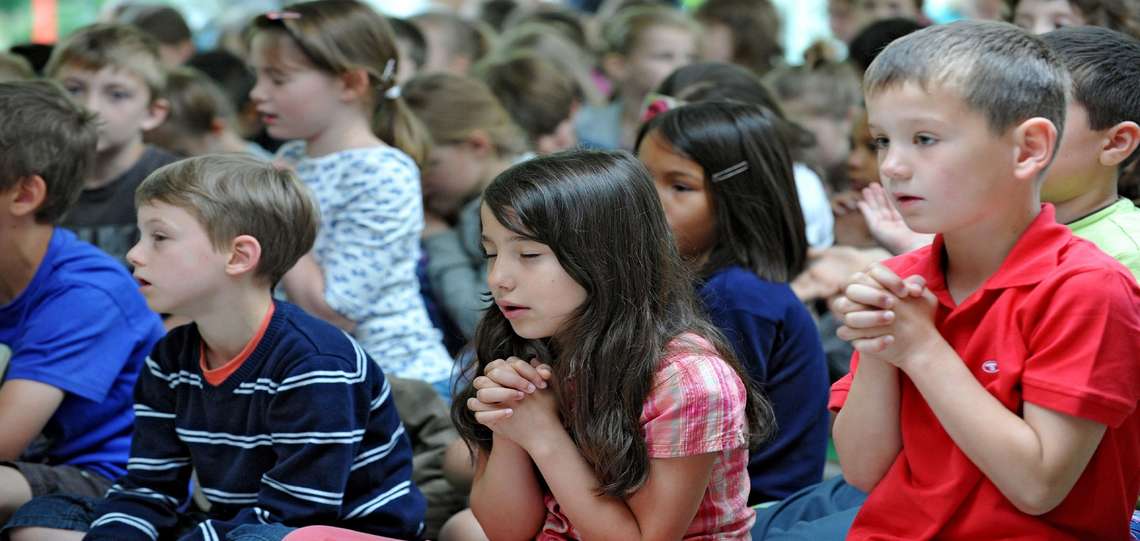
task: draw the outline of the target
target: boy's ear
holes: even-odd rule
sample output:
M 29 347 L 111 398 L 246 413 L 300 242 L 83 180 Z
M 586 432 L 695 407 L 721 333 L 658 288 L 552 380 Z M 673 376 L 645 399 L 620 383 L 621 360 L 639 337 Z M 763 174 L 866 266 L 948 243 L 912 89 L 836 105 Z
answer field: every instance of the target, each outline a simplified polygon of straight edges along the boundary
M 10 189 L 2 192 L 3 204 L 11 215 L 19 217 L 28 216 L 34 216 L 35 212 L 42 206 L 47 196 L 47 188 L 46 183 L 40 175 L 31 175 L 22 178 Z
M 1112 167 L 1117 166 L 1135 152 L 1140 142 L 1140 125 L 1132 121 L 1126 121 L 1117 124 L 1106 130 L 1104 142 L 1099 155 L 1099 160 L 1102 165 Z
M 627 70 L 627 64 L 624 56 L 617 53 L 607 53 L 602 56 L 601 65 L 602 69 L 606 76 L 612 81 L 619 81 L 625 78 Z
M 170 107 L 169 101 L 164 98 L 155 98 L 148 107 L 147 114 L 144 118 L 140 127 L 145 132 L 153 129 L 161 125 L 166 119 L 169 113 Z
M 1034 117 L 1023 122 L 1014 128 L 1013 136 L 1016 147 L 1016 153 L 1014 163 L 1014 173 L 1017 178 L 1032 181 L 1041 178 L 1041 174 L 1051 162 L 1054 156 L 1059 135 L 1055 126 L 1050 120 L 1040 117 Z
M 354 101 L 364 96 L 368 95 L 371 85 L 367 71 L 362 68 L 358 68 L 347 71 L 339 77 L 342 84 L 341 98 L 347 101 Z
M 237 276 L 255 271 L 260 261 L 261 253 L 261 249 L 259 241 L 255 237 L 248 235 L 240 235 L 231 240 L 230 255 L 226 265 L 226 273 L 231 276 Z

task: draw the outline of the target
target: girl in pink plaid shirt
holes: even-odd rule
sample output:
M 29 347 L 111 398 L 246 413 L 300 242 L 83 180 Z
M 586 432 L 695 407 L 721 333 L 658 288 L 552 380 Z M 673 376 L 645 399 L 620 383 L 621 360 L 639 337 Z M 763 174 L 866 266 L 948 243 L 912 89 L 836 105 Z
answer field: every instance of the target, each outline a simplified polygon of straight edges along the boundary
M 628 153 L 576 151 L 530 160 L 505 171 L 486 190 L 481 210 L 483 247 L 490 261 L 488 284 L 496 304 L 485 315 L 476 332 L 472 382 L 453 402 L 452 416 L 461 434 L 474 450 L 476 470 L 469 511 L 457 516 L 444 528 L 442 539 L 748 539 L 754 513 L 748 506 L 748 443 L 765 438 L 773 428 L 771 408 L 751 384 L 719 333 L 699 315 L 689 276 L 682 264 L 652 182 L 642 165 Z

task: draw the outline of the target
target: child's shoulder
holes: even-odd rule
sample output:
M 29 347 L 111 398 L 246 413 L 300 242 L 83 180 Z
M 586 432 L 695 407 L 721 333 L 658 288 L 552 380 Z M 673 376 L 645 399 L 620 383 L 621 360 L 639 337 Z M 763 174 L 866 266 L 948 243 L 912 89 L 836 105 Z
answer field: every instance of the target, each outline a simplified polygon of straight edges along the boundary
M 93 245 L 78 239 L 71 231 L 56 227 L 49 249 L 49 256 L 41 264 L 47 266 L 41 270 L 44 288 L 40 294 L 52 297 L 85 291 L 95 299 L 102 299 L 106 301 L 84 306 L 78 305 L 72 307 L 82 312 L 93 306 L 98 306 L 100 310 L 112 306 L 119 310 L 123 316 L 137 324 L 141 324 L 143 319 L 154 320 L 153 315 L 147 307 L 144 299 L 138 291 L 138 285 L 123 265 Z
M 732 367 L 723 359 L 712 343 L 706 338 L 693 332 L 687 332 L 677 336 L 668 343 L 654 378 L 654 386 L 669 385 L 719 387 L 721 381 L 739 379 Z
M 265 336 L 273 341 L 274 364 L 280 371 L 291 372 L 316 368 L 332 370 L 346 370 L 352 372 L 360 370 L 372 362 L 365 351 L 348 333 L 325 321 L 310 315 L 290 303 L 277 300 L 275 313 Z
M 417 170 L 417 166 L 411 157 L 399 149 L 389 145 L 380 145 L 367 147 L 347 149 L 316 157 L 308 157 L 306 151 L 306 143 L 302 141 L 291 141 L 284 144 L 277 152 L 277 157 L 286 161 L 327 170 L 353 168 L 362 166 L 369 167 L 380 167 Z

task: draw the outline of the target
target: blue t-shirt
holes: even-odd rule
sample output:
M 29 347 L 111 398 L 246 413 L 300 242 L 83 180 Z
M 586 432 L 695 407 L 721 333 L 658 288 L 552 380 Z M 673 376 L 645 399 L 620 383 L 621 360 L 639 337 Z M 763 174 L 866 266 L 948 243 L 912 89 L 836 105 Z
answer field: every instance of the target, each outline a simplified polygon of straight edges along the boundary
M 699 295 L 710 319 L 728 339 L 741 363 L 771 402 L 777 420 L 777 431 L 774 437 L 750 453 L 749 474 L 751 479 L 750 504 L 782 499 L 799 489 L 820 482 L 826 457 L 829 418 L 827 407 L 829 382 L 826 363 L 819 334 L 809 313 L 787 284 L 765 281 L 744 267 L 732 266 L 718 271 L 700 286 Z
M 56 465 L 67 464 L 90 470 L 112 479 L 125 473 L 134 421 L 132 392 L 139 370 L 154 344 L 165 333 L 160 318 L 148 308 L 134 281 L 121 264 L 92 245 L 77 239 L 71 231 L 56 227 L 46 253 L 30 284 L 10 303 L 0 307 L 0 341 L 13 352 L 4 381 L 19 379 L 36 381 L 65 391 L 64 400 L 42 431 L 47 443 L 20 459 Z

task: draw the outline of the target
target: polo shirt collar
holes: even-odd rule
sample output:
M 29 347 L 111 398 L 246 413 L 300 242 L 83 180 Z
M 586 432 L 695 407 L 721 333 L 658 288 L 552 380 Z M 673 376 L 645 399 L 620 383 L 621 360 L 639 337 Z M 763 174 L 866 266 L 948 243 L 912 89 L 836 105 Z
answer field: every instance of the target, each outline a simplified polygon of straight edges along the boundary
M 1040 212 L 1022 234 L 995 274 L 983 284 L 982 289 L 996 290 L 1039 283 L 1053 272 L 1058 266 L 1058 253 L 1073 238 L 1069 228 L 1056 222 L 1054 205 L 1044 203 Z M 947 290 L 943 264 L 945 256 L 943 235 L 939 233 L 935 237 L 931 247 L 930 257 L 926 258 L 926 264 L 917 270 L 934 292 Z

